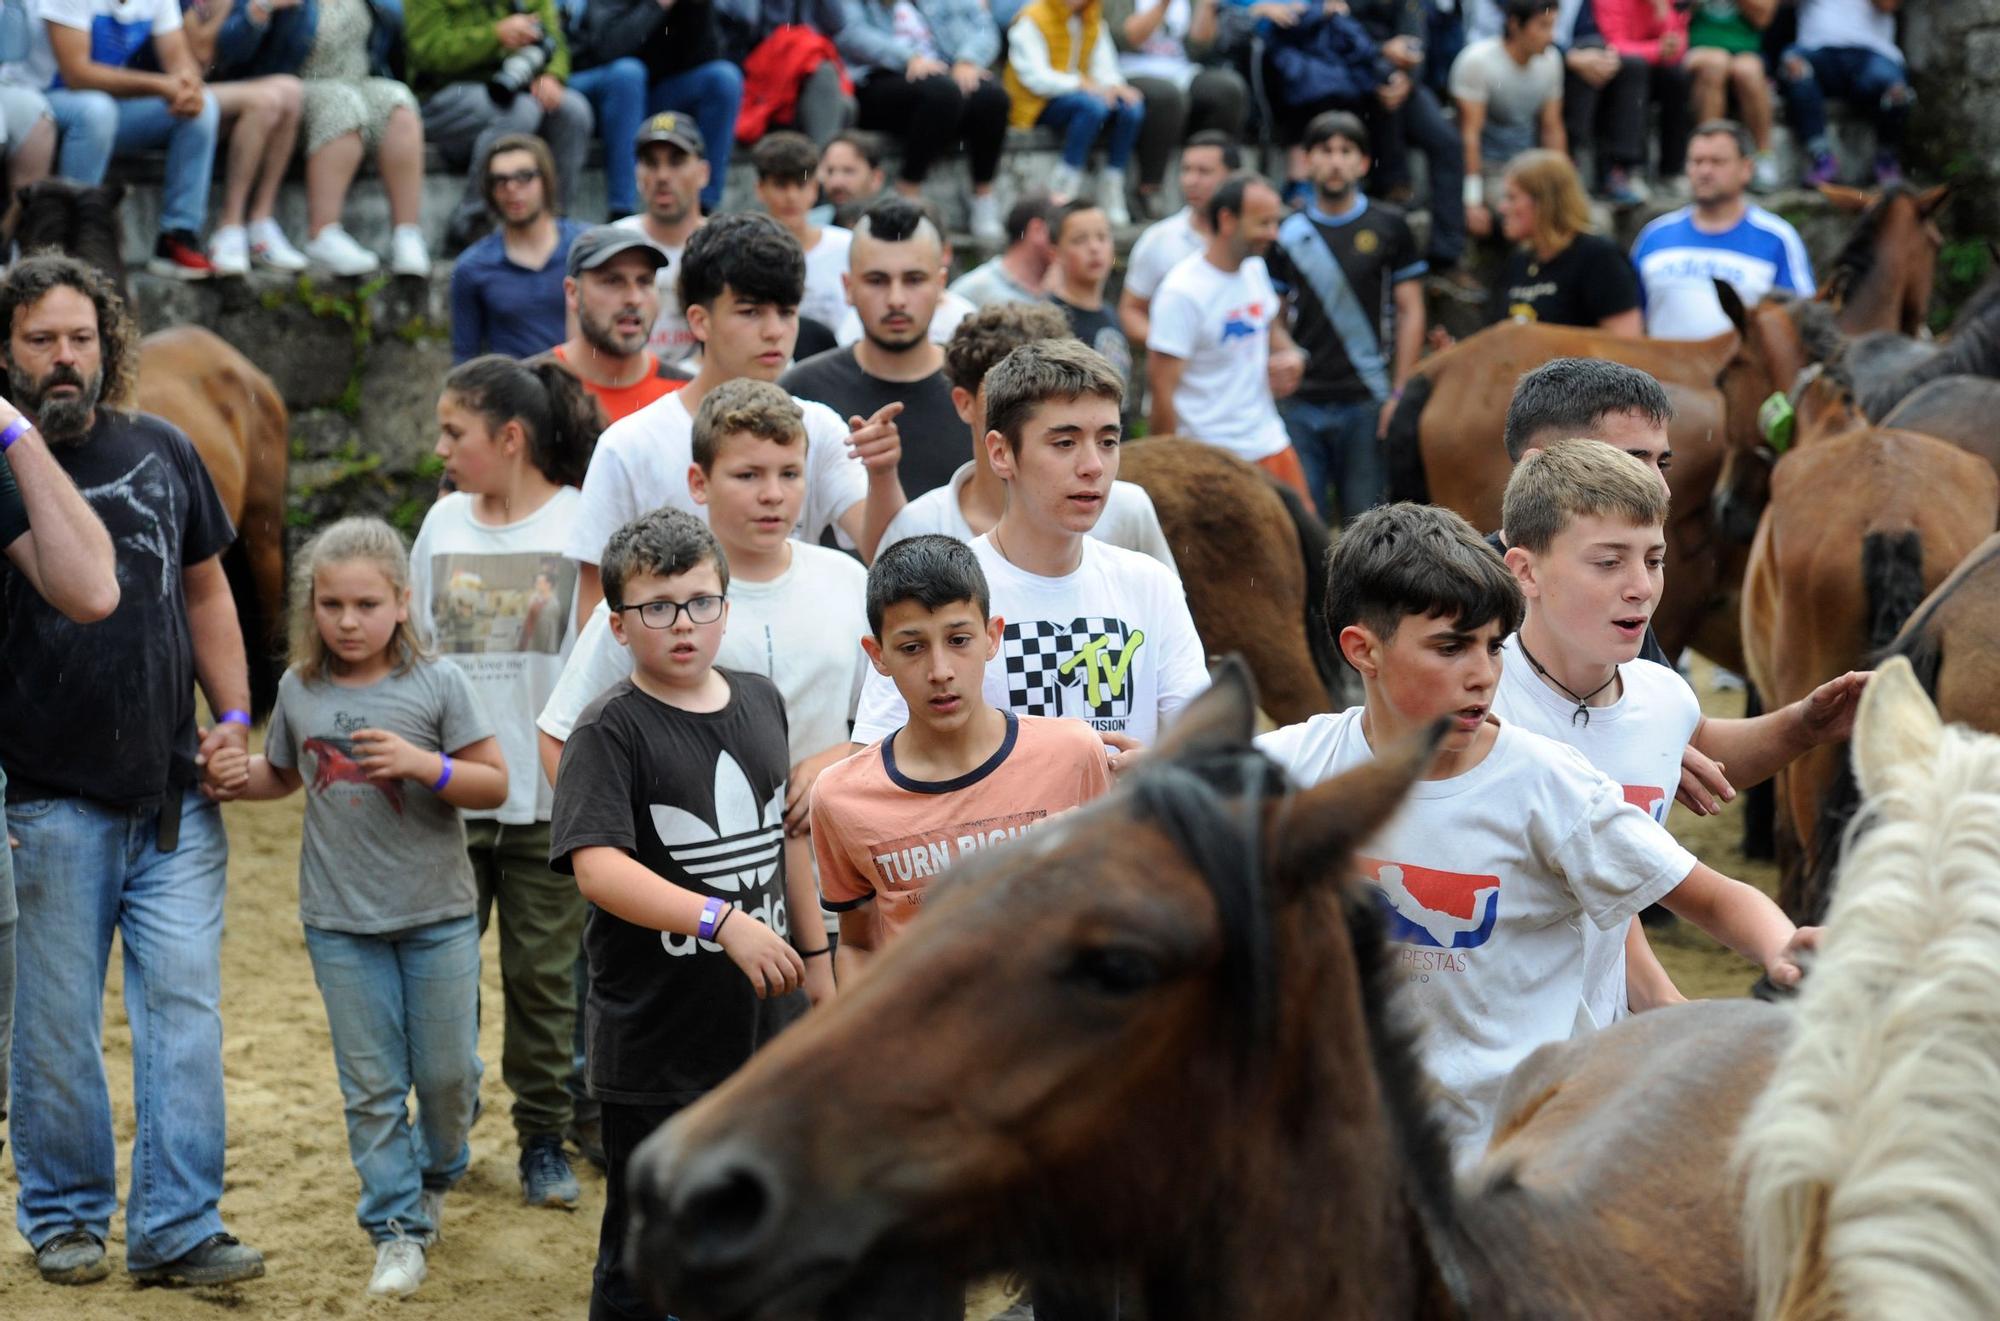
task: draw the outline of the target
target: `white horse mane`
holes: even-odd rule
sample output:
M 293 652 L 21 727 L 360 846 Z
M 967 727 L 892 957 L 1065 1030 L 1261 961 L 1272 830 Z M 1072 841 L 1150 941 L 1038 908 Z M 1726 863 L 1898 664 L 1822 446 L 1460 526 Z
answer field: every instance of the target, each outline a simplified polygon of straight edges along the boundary
M 1741 1133 L 1737 1158 L 1745 1174 L 1744 1230 L 1762 1321 L 1770 1319 L 1921 1317 L 1929 1321 L 1987 1321 L 2000 1316 L 2000 953 L 2000 737 L 1945 727 L 1928 752 L 1886 768 L 1851 832 L 1817 958 L 1798 998 L 1795 1035 Z

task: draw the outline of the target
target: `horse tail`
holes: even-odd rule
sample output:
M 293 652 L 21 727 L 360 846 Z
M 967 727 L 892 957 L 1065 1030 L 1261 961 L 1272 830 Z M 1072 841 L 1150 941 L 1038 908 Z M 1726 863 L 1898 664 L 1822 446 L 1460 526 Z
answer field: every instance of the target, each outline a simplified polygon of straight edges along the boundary
M 1926 595 L 1923 573 L 1923 549 L 1920 531 L 1912 529 L 1898 533 L 1870 532 L 1863 537 L 1862 570 L 1868 624 L 1867 645 L 1871 654 L 1889 646 Z
M 1393 502 L 1408 501 L 1428 504 L 1430 495 L 1421 448 L 1421 417 L 1435 387 L 1430 377 L 1420 372 L 1409 377 L 1382 441 L 1384 462 L 1388 479 L 1388 498 Z
M 1341 704 L 1342 663 L 1327 625 L 1326 592 L 1328 581 L 1327 562 L 1331 547 L 1331 539 L 1325 526 L 1301 496 L 1287 484 L 1275 480 L 1270 483 L 1285 505 L 1298 538 L 1305 571 L 1305 603 L 1304 608 L 1306 639 L 1315 669 L 1335 709 Z

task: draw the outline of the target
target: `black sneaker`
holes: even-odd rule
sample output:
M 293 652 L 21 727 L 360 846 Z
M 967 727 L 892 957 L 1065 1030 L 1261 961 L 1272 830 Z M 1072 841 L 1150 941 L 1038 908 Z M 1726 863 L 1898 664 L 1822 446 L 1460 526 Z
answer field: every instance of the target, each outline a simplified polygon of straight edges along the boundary
M 580 1199 L 580 1188 L 558 1137 L 547 1135 L 529 1139 L 524 1145 L 518 1164 L 524 1201 L 530 1205 L 574 1210 Z
M 147 266 L 148 271 L 159 276 L 191 281 L 204 280 L 213 277 L 216 269 L 203 251 L 197 235 L 187 231 L 163 231 L 157 240 L 154 254 Z
M 141 1285 L 162 1285 L 179 1287 L 229 1284 L 262 1277 L 266 1273 L 262 1254 L 225 1232 L 212 1235 L 177 1259 L 160 1265 L 130 1272 L 134 1282 Z
M 109 1268 L 103 1241 L 94 1234 L 82 1229 L 73 1229 L 58 1234 L 37 1247 L 35 1251 L 36 1266 L 43 1279 L 52 1284 L 79 1285 L 94 1282 L 106 1278 Z

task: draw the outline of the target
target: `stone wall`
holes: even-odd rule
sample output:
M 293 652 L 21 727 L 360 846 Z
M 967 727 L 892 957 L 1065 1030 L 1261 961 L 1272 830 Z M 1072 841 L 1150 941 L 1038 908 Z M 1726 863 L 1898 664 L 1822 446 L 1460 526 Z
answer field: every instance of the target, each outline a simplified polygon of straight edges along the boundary
M 2000 0 L 1905 0 L 1903 42 L 1920 101 L 1909 146 L 1914 173 L 1924 180 L 1949 180 L 1957 191 L 1949 230 L 1953 233 L 1985 239 L 2000 235 Z

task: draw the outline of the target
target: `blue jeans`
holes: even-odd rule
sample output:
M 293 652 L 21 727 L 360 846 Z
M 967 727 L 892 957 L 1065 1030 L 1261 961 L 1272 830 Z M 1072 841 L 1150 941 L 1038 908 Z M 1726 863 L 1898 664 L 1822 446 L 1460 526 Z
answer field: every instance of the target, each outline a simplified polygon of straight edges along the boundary
M 259 25 L 250 18 L 247 5 L 232 6 L 216 37 L 214 81 L 245 80 L 275 74 L 297 74 L 312 47 L 318 24 L 318 0 L 302 0 L 298 5 L 273 11 L 267 23 Z
M 223 1228 L 218 1207 L 225 1167 L 220 967 L 227 847 L 218 807 L 190 789 L 184 796 L 177 849 L 158 851 L 158 811 L 116 809 L 78 798 L 15 799 L 7 804 L 7 828 L 22 841 L 14 856 L 20 929 L 13 1067 L 17 1226 L 31 1245 L 78 1227 L 104 1238 L 117 1205 L 114 1139 L 103 1059 L 102 1000 L 112 936 L 120 936 L 124 961 L 124 996 L 131 1029 L 136 1125 L 126 1217 L 128 1269 L 135 1271 L 171 1262 Z
M 174 117 L 163 98 L 115 99 L 102 92 L 58 89 L 46 93 L 61 137 L 57 170 L 61 177 L 85 184 L 101 183 L 114 155 L 166 147 L 161 231 L 187 231 L 198 236 L 203 229 L 216 154 L 219 111 L 213 93 L 205 93 L 203 110 L 193 118 Z
M 1789 119 L 1801 142 L 1815 155 L 1829 150 L 1825 97 L 1834 96 L 1871 112 L 1881 152 L 1899 154 L 1914 97 L 1901 64 L 1876 51 L 1856 46 L 1808 50 L 1794 45 L 1780 62 L 1779 75 Z M 1804 77 L 1793 77 L 1789 67 L 1795 57 L 1805 62 L 1808 71 Z
M 1279 401 L 1280 412 L 1322 518 L 1329 516 L 1327 493 L 1330 484 L 1337 490 L 1341 521 L 1346 522 L 1382 502 L 1386 494 L 1386 477 L 1377 440 L 1379 406 L 1374 403 L 1315 403 L 1294 397 Z
M 1122 172 L 1126 169 L 1144 122 L 1144 104 L 1119 102 L 1114 108 L 1090 93 L 1073 92 L 1054 98 L 1044 108 L 1037 122 L 1063 134 L 1062 161 L 1076 171 L 1085 168 L 1092 145 L 1109 122 L 1106 152 L 1106 168 Z
M 703 210 L 711 213 L 720 205 L 734 143 L 735 127 L 744 89 L 742 69 L 727 60 L 714 60 L 657 80 L 651 87 L 646 109 L 648 115 L 670 110 L 694 115 L 701 133 L 711 175 L 709 183 L 701 192 Z
M 377 1243 L 402 1233 L 413 1237 L 436 1230 L 420 1208 L 423 1188 L 450 1188 L 470 1164 L 468 1140 L 481 1073 L 476 1061 L 479 940 L 477 917 L 469 915 L 392 933 L 359 935 L 306 927 L 306 944 L 326 1008 L 344 1104 L 350 1155 L 363 1184 L 356 1217 Z M 413 1123 L 407 1102 L 414 1089 L 419 1113 Z
M 636 161 L 635 140 L 645 118 L 648 90 L 646 65 L 636 57 L 627 56 L 596 67 L 572 72 L 568 85 L 587 99 L 595 111 L 598 133 L 604 145 L 604 167 L 609 217 L 616 218 L 637 212 Z

